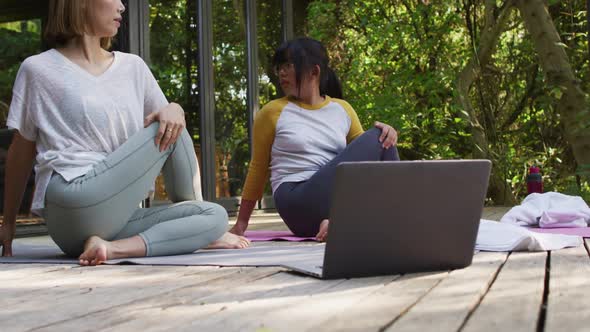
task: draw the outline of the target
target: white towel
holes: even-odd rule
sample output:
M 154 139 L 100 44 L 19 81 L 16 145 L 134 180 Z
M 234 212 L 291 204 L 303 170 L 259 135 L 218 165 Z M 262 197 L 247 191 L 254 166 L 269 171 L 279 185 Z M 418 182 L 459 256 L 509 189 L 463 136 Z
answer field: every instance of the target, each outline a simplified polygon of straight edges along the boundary
M 503 223 L 489 220 L 481 219 L 475 249 L 487 251 L 544 251 L 561 249 L 567 247 L 579 247 L 583 242 L 581 237 L 568 235 L 539 233 L 529 231 L 528 229 L 508 223 Z
M 521 205 L 514 207 L 510 210 L 501 218 L 501 222 L 525 226 L 538 226 L 542 228 L 569 227 L 587 227 L 590 222 L 590 209 L 586 203 L 581 197 L 565 195 L 557 192 L 549 192 L 541 194 L 534 193 L 527 196 L 523 201 Z

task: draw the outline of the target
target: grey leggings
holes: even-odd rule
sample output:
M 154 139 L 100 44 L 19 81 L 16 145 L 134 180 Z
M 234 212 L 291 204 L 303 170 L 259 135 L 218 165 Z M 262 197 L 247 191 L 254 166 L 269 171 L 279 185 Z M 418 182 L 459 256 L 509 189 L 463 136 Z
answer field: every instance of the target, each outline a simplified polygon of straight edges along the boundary
M 313 175 L 310 179 L 300 182 L 290 182 L 282 183 L 274 193 L 275 204 L 280 215 L 292 232 L 298 236 L 315 236 L 319 230 L 319 225 L 323 219 L 329 219 L 329 213 L 331 204 L 332 190 L 336 167 L 339 163 L 347 161 L 383 161 L 400 160 L 395 146 L 386 150 L 382 148 L 378 139 L 381 133 L 380 129 L 374 128 L 367 131 L 353 141 L 337 156 Z
M 228 217 L 224 208 L 216 204 L 202 201 L 198 166 L 192 141 L 188 132 L 184 130 L 174 145 L 161 153 L 154 142 L 160 124 L 154 123 L 133 136 L 85 175 L 68 182 L 55 172 L 46 191 L 44 215 L 50 236 L 68 256 L 79 256 L 83 251 L 84 242 L 91 236 L 95 235 L 107 240 L 121 239 L 139 235 L 145 242 L 148 256 L 172 255 L 192 252 L 207 245 L 220 237 L 227 229 Z M 139 208 L 139 204 L 149 191 L 161 170 L 163 172 L 167 193 L 174 204 L 149 208 Z

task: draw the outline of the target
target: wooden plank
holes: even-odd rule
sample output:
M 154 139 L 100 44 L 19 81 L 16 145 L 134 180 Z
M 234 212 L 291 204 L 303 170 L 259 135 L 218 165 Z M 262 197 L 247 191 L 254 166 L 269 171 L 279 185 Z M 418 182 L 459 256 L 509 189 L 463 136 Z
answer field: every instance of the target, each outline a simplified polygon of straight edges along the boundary
M 38 224 L 18 224 L 16 228 L 16 232 L 15 237 L 17 238 L 30 237 L 47 235 L 48 231 L 47 227 L 45 223 L 40 223 Z
M 5 281 L 11 280 L 25 276 L 34 274 L 52 272 L 50 271 L 68 269 L 77 267 L 80 265 L 73 265 L 61 264 L 57 265 L 47 264 L 16 264 L 0 263 L 0 280 Z
M 482 215 L 483 220 L 484 219 L 493 220 L 499 221 L 501 218 L 511 207 L 499 206 L 496 206 L 492 207 L 488 207 L 484 208 Z
M 82 270 L 77 265 L 54 265 L 56 266 L 45 265 L 39 268 L 34 268 L 32 264 L 14 265 L 24 268 L 17 268 L 13 271 L 2 274 L 0 288 L 0 296 L 4 305 L 15 305 L 18 303 L 25 302 L 30 298 L 37 298 L 50 289 L 55 292 L 62 289 L 60 287 L 69 282 L 76 282 Z M 0 312 L 0 319 L 2 316 L 2 312 Z
M 420 301 L 398 320 L 394 321 L 387 331 L 404 331 L 408 330 L 419 331 L 431 330 L 434 325 L 437 331 L 457 331 L 462 325 L 465 319 L 476 306 L 487 291 L 497 272 L 505 261 L 507 253 L 499 253 L 481 252 L 476 255 L 472 265 L 464 269 L 452 271 L 449 275 Z
M 352 303 L 348 301 L 349 306 L 345 306 L 341 303 L 331 307 L 329 312 L 324 312 L 320 317 L 316 317 L 319 323 L 311 326 L 307 331 L 379 331 L 405 312 L 416 303 L 435 286 L 448 276 L 449 272 L 435 272 L 431 273 L 408 274 L 378 290 Z
M 32 264 L 0 264 L 0 297 L 3 301 L 0 301 L 4 306 L 7 302 L 7 298 L 11 299 L 21 290 L 23 285 L 29 285 L 31 278 L 36 279 L 41 279 L 48 273 L 69 269 L 77 266 L 64 264 L 56 265 Z
M 288 227 L 281 221 L 276 221 L 274 222 L 256 223 L 249 225 L 248 230 L 264 230 L 283 231 L 289 231 Z
M 142 307 L 126 307 L 121 310 L 132 314 L 133 320 L 119 323 L 103 330 L 108 331 L 115 330 L 132 331 L 139 330 L 143 332 L 167 330 L 174 331 L 211 331 L 215 330 L 224 331 L 240 330 L 240 326 L 245 322 L 257 319 L 261 315 L 266 315 L 266 311 L 275 306 L 279 306 L 303 295 L 314 294 L 327 291 L 331 288 L 343 282 L 343 280 L 324 281 L 283 272 L 250 283 L 239 280 L 226 279 L 224 283 L 216 284 L 208 284 L 206 288 L 188 290 L 179 294 L 170 295 L 165 299 L 157 299 L 149 304 Z M 179 297 L 182 299 L 174 302 L 172 300 Z M 167 324 L 160 325 L 163 320 Z
M 290 290 L 280 297 L 263 297 L 243 302 L 236 306 L 231 308 L 211 321 L 199 322 L 194 326 L 208 330 L 220 324 L 225 331 L 252 331 L 258 329 L 264 329 L 272 331 L 279 330 L 289 330 L 296 326 L 298 331 L 307 330 L 324 321 L 327 315 L 341 308 L 349 307 L 366 297 L 379 292 L 387 285 L 400 276 L 381 276 L 377 277 L 348 279 L 322 291 L 315 291 L 307 290 L 303 292 Z M 327 282 L 315 281 L 316 285 L 321 286 L 327 285 Z
M 137 297 L 126 302 L 113 303 L 103 310 L 99 310 L 44 326 L 40 331 L 55 331 L 84 330 L 93 331 L 117 330 L 121 331 L 160 330 L 168 328 L 174 325 L 176 321 L 183 317 L 177 316 L 192 316 L 192 312 L 184 310 L 188 304 L 199 308 L 203 307 L 207 298 L 223 293 L 230 297 L 237 293 L 249 291 L 251 284 L 256 284 L 256 280 L 275 275 L 285 269 L 279 268 L 222 268 L 221 271 L 232 269 L 233 273 L 218 273 L 216 278 L 207 280 L 203 279 L 198 280 L 199 275 L 190 275 L 194 282 L 169 290 L 164 293 L 153 293 L 141 298 Z M 167 284 L 176 283 L 174 279 L 160 281 Z M 104 295 L 103 297 L 110 301 L 110 297 Z M 222 310 L 222 308 L 215 308 L 215 310 Z M 131 292 L 127 288 L 126 293 Z M 213 304 L 208 308 L 213 308 Z
M 482 211 L 482 214 L 481 218 L 486 219 L 492 220 L 494 213 L 492 209 L 493 208 L 487 207 Z
M 497 208 L 495 211 L 494 219 L 492 220 L 498 220 L 498 221 L 513 207 L 497 207 Z
M 193 285 L 202 285 L 212 280 L 231 274 L 239 272 L 240 268 L 196 267 L 103 266 L 94 268 L 80 268 L 48 273 L 38 280 L 32 278 L 17 289 L 3 297 L 3 305 L 11 310 L 0 310 L 0 321 L 5 322 L 2 326 L 3 331 L 35 329 L 71 319 L 82 317 L 94 312 L 156 296 L 161 296 L 174 290 Z M 54 305 L 59 302 L 59 306 Z
M 545 331 L 566 331 L 570 332 L 579 331 L 587 331 L 590 327 L 590 289 L 589 285 L 590 271 L 590 259 L 588 256 L 587 247 L 581 246 L 577 248 L 569 248 L 551 252 L 550 257 L 550 267 L 549 288 L 545 327 Z M 588 239 L 586 239 L 585 245 L 590 246 Z
M 102 266 L 98 267 L 82 268 L 78 266 L 69 270 L 51 269 L 40 275 L 31 275 L 26 273 L 20 272 L 20 276 L 8 282 L 4 283 L 4 287 L 0 289 L 0 296 L 5 299 L 4 304 L 10 305 L 14 305 L 25 302 L 28 298 L 43 299 L 44 296 L 51 297 L 61 296 L 77 292 L 72 285 L 82 286 L 98 280 L 104 279 L 108 281 L 115 280 L 119 277 L 128 275 L 125 273 L 130 272 L 131 267 L 118 268 L 111 266 Z M 125 279 L 118 279 L 120 281 Z
M 286 231 L 290 230 L 288 228 L 278 213 L 270 213 L 269 212 L 265 213 L 253 214 L 250 220 L 248 230 L 267 230 Z M 235 224 L 237 216 L 234 216 L 229 219 L 230 226 L 231 225 Z
M 525 252 L 521 253 L 512 253 L 500 272 L 492 286 L 470 318 L 462 331 L 536 331 L 543 299 L 547 254 L 546 252 Z

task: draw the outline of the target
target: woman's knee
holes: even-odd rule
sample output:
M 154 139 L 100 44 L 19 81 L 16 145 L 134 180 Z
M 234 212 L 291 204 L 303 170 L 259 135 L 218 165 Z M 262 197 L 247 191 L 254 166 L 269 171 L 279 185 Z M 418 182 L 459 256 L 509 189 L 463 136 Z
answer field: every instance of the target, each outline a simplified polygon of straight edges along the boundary
M 377 143 L 382 132 L 381 129 L 374 127 L 370 129 L 369 129 L 362 134 L 361 137 L 364 136 L 368 137 L 377 141 Z
M 382 142 L 379 141 L 379 137 L 381 136 L 381 129 L 375 127 L 368 130 L 356 139 L 353 143 L 361 145 L 370 149 L 364 149 L 365 153 L 370 150 L 380 154 L 378 157 L 380 161 L 396 161 L 400 160 L 396 146 L 392 146 L 385 150 L 382 146 Z
M 209 202 L 205 202 L 203 203 L 208 203 L 210 207 L 208 208 L 212 211 L 209 213 L 216 218 L 215 219 L 226 227 L 228 224 L 228 214 L 225 208 L 218 204 Z
M 227 231 L 228 227 L 228 214 L 226 210 L 220 205 L 215 203 L 207 202 L 202 203 L 209 203 L 209 217 L 211 218 L 211 222 L 213 227 L 212 231 L 215 235 L 213 237 L 217 239 L 223 235 Z
M 184 141 L 192 144 L 192 139 L 190 135 L 190 134 L 186 128 L 183 128 L 181 132 L 180 131 L 179 139 L 182 139 Z
M 359 146 L 367 147 L 382 148 L 380 141 L 379 143 L 379 138 L 381 134 L 381 130 L 378 128 L 371 128 L 362 134 L 354 140 L 351 144 L 353 146 Z
M 173 145 L 175 148 L 179 145 L 181 145 L 185 148 L 190 149 L 194 149 L 192 139 L 187 129 L 183 128 L 178 137 L 176 141 Z
M 190 204 L 193 208 L 191 212 L 192 215 L 199 215 L 205 217 L 214 229 L 221 235 L 227 230 L 228 224 L 228 214 L 226 210 L 220 205 L 215 203 L 203 201 L 198 202 L 196 201 L 191 201 L 189 202 L 183 202 L 183 204 Z

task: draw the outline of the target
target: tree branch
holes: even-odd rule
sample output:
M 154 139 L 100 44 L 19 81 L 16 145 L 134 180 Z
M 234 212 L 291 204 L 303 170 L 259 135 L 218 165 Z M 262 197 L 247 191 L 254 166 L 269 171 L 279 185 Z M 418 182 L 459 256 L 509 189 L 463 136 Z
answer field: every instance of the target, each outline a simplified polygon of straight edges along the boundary
M 534 94 L 536 87 L 536 80 L 538 75 L 539 69 L 538 63 L 534 65 L 529 81 L 527 79 L 527 88 L 525 92 L 521 98 L 517 106 L 504 123 L 502 124 L 501 129 L 503 131 L 507 130 L 517 119 L 524 110 L 527 104 L 527 102 Z

